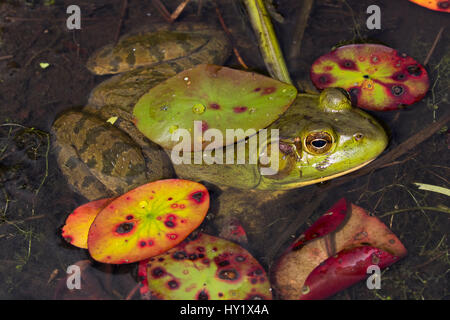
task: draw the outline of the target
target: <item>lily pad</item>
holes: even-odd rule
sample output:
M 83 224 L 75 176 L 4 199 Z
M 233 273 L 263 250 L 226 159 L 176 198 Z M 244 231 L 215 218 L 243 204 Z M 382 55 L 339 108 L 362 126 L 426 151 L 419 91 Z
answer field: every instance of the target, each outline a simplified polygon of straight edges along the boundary
M 151 140 L 167 149 L 171 149 L 180 142 L 171 139 L 173 133 L 178 129 L 184 129 L 189 130 L 192 150 L 197 151 L 206 149 L 211 142 L 205 141 L 200 137 L 203 132 L 209 128 L 214 128 L 220 130 L 225 138 L 225 129 L 253 129 L 257 131 L 268 126 L 286 111 L 297 95 L 297 91 L 294 86 L 251 72 L 242 71 L 220 66 L 203 64 L 182 72 L 154 87 L 137 102 L 134 109 L 135 123 L 138 129 Z M 223 143 L 214 147 L 221 147 L 227 144 Z M 195 129 L 193 121 L 198 121 Z M 196 138 L 194 130 L 199 133 Z M 196 144 L 193 139 L 198 139 Z
M 409 1 L 432 10 L 444 12 L 450 12 L 450 1 L 446 0 L 409 0 Z
M 340 87 L 345 89 L 349 92 L 353 104 L 365 109 L 382 111 L 396 109 L 404 105 L 410 105 L 422 99 L 428 90 L 429 86 L 429 78 L 425 68 L 412 58 L 389 47 L 377 44 L 353 44 L 340 47 L 320 57 L 313 63 L 310 74 L 312 81 L 317 88 L 322 89 L 329 87 Z
M 361 246 L 342 250 L 334 256 L 330 257 L 313 270 L 306 280 L 302 291 L 301 300 L 310 300 L 323 299 L 332 295 L 364 279 L 369 275 L 368 271 L 370 267 L 376 266 L 382 269 L 398 261 L 398 257 L 394 255 L 375 247 L 367 246 Z
M 89 230 L 90 227 L 98 213 L 109 203 L 114 199 L 112 198 L 108 198 L 106 199 L 102 199 L 90 202 L 78 207 L 70 214 L 66 220 L 65 224 L 62 229 L 62 235 L 65 240 L 69 243 L 75 246 L 86 249 L 88 248 L 87 242 Z
M 233 300 L 272 299 L 269 280 L 264 270 L 254 257 L 247 250 L 232 242 L 205 234 L 199 233 L 195 238 L 185 241 L 160 256 L 152 258 L 147 262 L 147 279 L 151 297 L 159 299 L 186 300 Z
M 177 245 L 187 237 L 203 221 L 209 207 L 209 195 L 207 189 L 199 183 L 178 179 L 168 179 L 149 183 L 130 191 L 111 202 L 97 215 L 89 231 L 88 240 L 88 248 L 91 255 L 95 260 L 105 263 L 119 264 L 136 262 L 162 253 Z
M 342 199 L 320 218 L 303 234 L 297 239 L 281 257 L 276 264 L 273 275 L 273 284 L 280 296 L 285 299 L 308 299 L 325 298 L 347 287 L 364 278 L 367 274 L 363 274 L 360 267 L 370 262 L 382 268 L 395 262 L 406 255 L 407 251 L 400 241 L 378 218 L 371 216 L 363 209 Z M 344 273 L 348 276 L 344 279 Z M 329 280 L 324 282 L 324 278 Z

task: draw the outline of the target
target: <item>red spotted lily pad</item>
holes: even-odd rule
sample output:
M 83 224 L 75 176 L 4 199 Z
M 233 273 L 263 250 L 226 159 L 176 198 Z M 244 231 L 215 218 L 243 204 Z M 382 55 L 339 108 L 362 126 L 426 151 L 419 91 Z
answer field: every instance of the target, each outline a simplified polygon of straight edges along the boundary
M 446 0 L 409 0 L 409 1 L 432 10 L 446 12 L 450 12 L 450 1 Z
M 100 211 L 109 203 L 114 199 L 112 198 L 107 198 L 94 201 L 87 203 L 77 208 L 70 214 L 66 220 L 65 224 L 62 229 L 62 235 L 65 240 L 69 243 L 75 246 L 86 249 L 88 248 L 87 242 L 89 229 L 95 218 Z
M 353 44 L 340 47 L 320 57 L 313 63 L 310 74 L 312 81 L 317 88 L 322 89 L 329 87 L 340 87 L 345 89 L 349 92 L 353 104 L 365 109 L 382 111 L 396 109 L 404 105 L 410 105 L 422 99 L 428 90 L 429 86 L 429 79 L 425 68 L 412 58 L 393 49 L 379 44 Z
M 263 268 L 249 252 L 237 244 L 229 241 L 202 233 L 199 233 L 195 238 L 185 241 L 163 254 L 150 259 L 145 263 L 141 263 L 140 273 L 141 277 L 145 266 L 147 273 L 148 288 L 151 298 L 161 299 L 184 300 L 235 300 L 272 299 L 269 280 Z
M 203 221 L 209 207 L 209 195 L 207 189 L 199 183 L 178 179 L 170 179 L 153 182 L 137 188 L 117 198 L 106 206 L 96 217 L 89 230 L 88 241 L 88 248 L 92 257 L 99 262 L 117 264 L 136 262 L 162 253 L 177 245 L 187 237 Z
M 189 130 L 192 150 L 197 151 L 208 148 L 210 141 L 203 141 L 201 135 L 205 130 L 212 128 L 220 130 L 225 138 L 226 129 L 239 128 L 245 130 L 250 129 L 259 130 L 268 126 L 284 113 L 296 97 L 297 91 L 294 86 L 251 72 L 242 71 L 220 66 L 203 64 L 182 72 L 154 87 L 137 102 L 134 109 L 135 124 L 140 131 L 151 140 L 167 149 L 171 149 L 178 144 L 178 140 L 172 142 L 172 134 L 178 129 Z M 225 141 L 220 145 L 215 144 L 215 148 L 226 145 Z
M 273 275 L 273 283 L 279 295 L 285 299 L 324 299 L 367 277 L 367 268 L 372 265 L 383 268 L 397 261 L 406 255 L 407 251 L 400 241 L 378 218 L 370 216 L 362 208 L 348 203 L 342 198 L 338 203 L 320 218 L 303 234 L 290 247 L 287 252 L 283 254 L 277 263 Z

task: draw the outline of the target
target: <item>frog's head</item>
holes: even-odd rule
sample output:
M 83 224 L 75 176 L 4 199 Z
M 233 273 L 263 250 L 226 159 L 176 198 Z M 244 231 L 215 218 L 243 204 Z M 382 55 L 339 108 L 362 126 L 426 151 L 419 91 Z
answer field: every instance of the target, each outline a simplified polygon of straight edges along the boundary
M 388 142 L 387 136 L 381 125 L 370 115 L 352 106 L 349 98 L 343 90 L 335 88 L 327 88 L 319 95 L 300 94 L 294 103 L 288 110 L 271 128 L 279 129 L 278 171 L 272 172 L 266 167 L 260 166 L 261 177 L 260 187 L 266 189 L 290 189 L 331 179 L 359 169 L 375 159 L 385 148 Z M 265 152 L 268 157 L 271 152 L 273 144 L 268 143 Z M 264 167 L 265 172 L 261 171 Z

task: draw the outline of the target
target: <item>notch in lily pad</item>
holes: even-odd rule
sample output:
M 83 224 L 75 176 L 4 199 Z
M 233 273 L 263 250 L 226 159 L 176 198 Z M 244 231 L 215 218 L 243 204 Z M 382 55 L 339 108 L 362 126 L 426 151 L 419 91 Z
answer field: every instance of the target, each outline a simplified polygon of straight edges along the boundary
M 421 6 L 427 8 L 431 10 L 445 12 L 449 13 L 450 11 L 450 1 L 446 0 L 409 0 L 409 1 Z
M 205 130 L 212 128 L 220 130 L 225 138 L 226 129 L 253 129 L 257 131 L 268 126 L 287 110 L 296 97 L 298 90 L 293 86 L 256 73 L 238 70 L 220 66 L 203 64 L 182 72 L 154 87 L 137 102 L 134 109 L 135 124 L 144 135 L 154 142 L 169 150 L 180 142 L 172 140 L 172 134 L 178 129 L 185 129 L 189 131 L 190 135 L 192 150 L 196 151 L 205 150 L 211 142 L 203 141 L 201 135 Z M 217 145 L 215 140 L 215 148 L 222 147 L 227 144 Z M 198 127 L 194 128 L 194 121 L 198 122 Z M 200 132 L 199 137 L 194 135 L 195 131 Z M 194 138 L 200 140 L 194 144 Z
M 421 100 L 429 89 L 429 79 L 427 71 L 417 61 L 405 54 L 383 45 L 375 44 L 352 44 L 340 47 L 318 58 L 313 64 L 310 72 L 311 80 L 318 89 L 323 89 L 329 87 L 340 87 L 346 89 L 350 95 L 353 104 L 361 108 L 379 111 L 394 110 L 406 105 L 410 105 Z
M 119 264 L 136 262 L 163 253 L 181 242 L 195 229 L 199 226 L 204 219 L 209 207 L 209 193 L 203 185 L 192 181 L 177 179 L 168 179 L 149 183 L 130 191 L 111 202 L 102 210 L 97 215 L 89 230 L 88 239 L 88 249 L 93 259 L 104 263 Z
M 163 254 L 140 263 L 140 273 L 141 277 L 145 265 L 148 288 L 151 298 L 169 300 L 266 300 L 273 299 L 268 278 L 264 269 L 249 252 L 237 244 L 230 241 L 205 234 L 200 233 L 191 239 L 187 239 L 175 247 Z

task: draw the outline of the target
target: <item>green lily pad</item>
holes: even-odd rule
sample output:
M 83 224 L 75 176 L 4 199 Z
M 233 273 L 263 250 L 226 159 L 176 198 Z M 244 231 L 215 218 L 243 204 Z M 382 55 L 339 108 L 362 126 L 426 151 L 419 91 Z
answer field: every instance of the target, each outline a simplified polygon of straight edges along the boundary
M 322 89 L 330 87 L 340 87 L 345 89 L 349 92 L 353 104 L 361 108 L 380 111 L 393 110 L 405 105 L 409 105 L 421 100 L 425 96 L 429 86 L 429 78 L 425 68 L 412 58 L 384 45 L 374 44 L 353 44 L 340 47 L 318 58 L 312 65 L 310 74 L 312 81 L 317 88 Z
M 245 300 L 260 299 L 268 300 L 272 299 L 272 295 L 269 280 L 263 268 L 249 252 L 237 244 L 229 241 L 202 233 L 200 233 L 195 237 L 185 241 L 163 254 L 146 261 L 148 287 L 151 297 L 170 300 Z M 142 275 L 142 267 L 139 274 Z
M 135 124 L 140 131 L 151 140 L 167 149 L 171 149 L 180 142 L 171 139 L 173 133 L 178 129 L 187 129 L 190 134 L 192 150 L 196 151 L 208 149 L 209 141 L 200 140 L 194 145 L 194 131 L 201 133 L 210 128 L 219 129 L 225 138 L 225 129 L 253 129 L 257 131 L 268 126 L 284 113 L 294 100 L 297 94 L 296 87 L 256 73 L 237 70 L 220 66 L 203 64 L 182 72 L 154 87 L 137 102 L 134 109 Z M 196 126 L 194 130 L 194 121 L 198 121 Z M 226 146 L 225 140 L 221 146 Z

